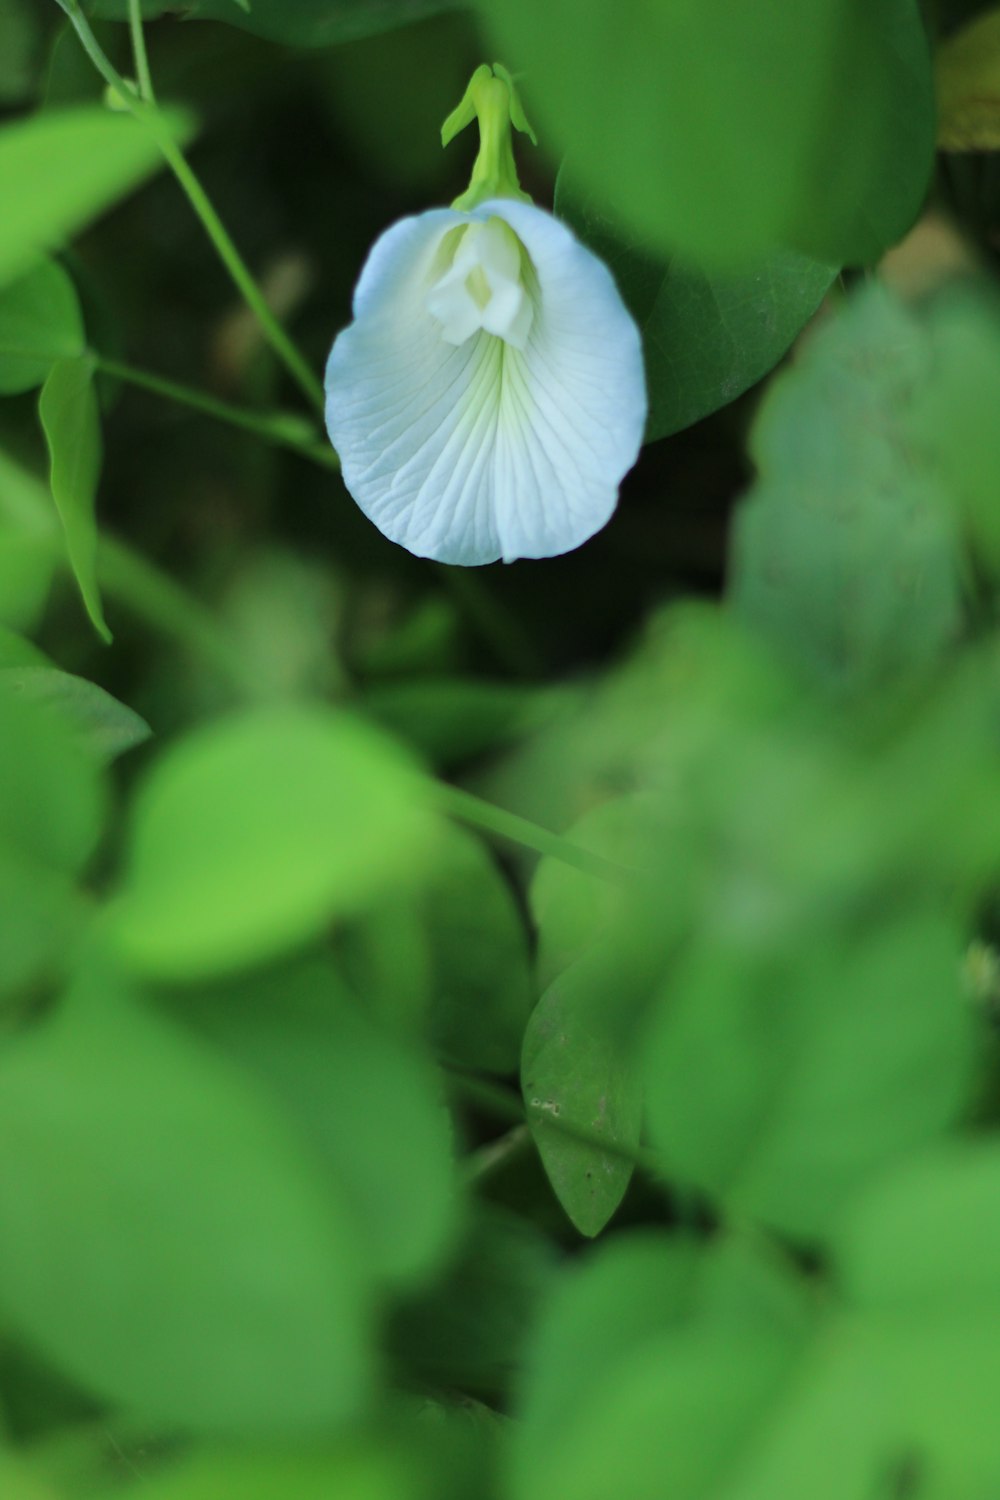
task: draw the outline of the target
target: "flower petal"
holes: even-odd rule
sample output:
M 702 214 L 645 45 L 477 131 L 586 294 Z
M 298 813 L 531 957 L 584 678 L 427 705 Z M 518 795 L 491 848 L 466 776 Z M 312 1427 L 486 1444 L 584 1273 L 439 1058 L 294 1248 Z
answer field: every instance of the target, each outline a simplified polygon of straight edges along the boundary
M 327 368 L 327 422 L 349 492 L 385 535 L 418 555 L 461 565 L 556 555 L 578 546 L 606 523 L 616 506 L 619 482 L 638 456 L 647 412 L 640 336 L 606 267 L 555 218 L 530 204 L 505 199 L 486 202 L 470 213 L 436 209 L 394 225 L 374 245 L 355 292 L 353 323 L 337 337 Z M 449 233 L 463 225 L 499 218 L 509 224 L 528 254 L 523 280 L 531 310 L 514 330 L 523 349 L 481 328 L 459 345 L 446 341 L 429 305 L 430 292 L 448 272 Z

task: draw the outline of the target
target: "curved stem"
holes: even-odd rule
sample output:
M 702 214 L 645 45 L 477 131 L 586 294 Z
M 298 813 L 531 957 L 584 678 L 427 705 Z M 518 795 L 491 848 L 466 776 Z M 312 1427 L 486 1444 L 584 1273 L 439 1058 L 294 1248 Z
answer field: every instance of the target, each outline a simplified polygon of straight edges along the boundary
M 339 461 L 334 450 L 323 442 L 315 430 L 307 433 L 295 430 L 300 419 L 277 413 L 257 413 L 223 401 L 209 394 L 158 375 L 100 355 L 94 355 L 96 368 L 107 375 L 255 435 L 262 440 L 282 446 L 321 466 L 335 471 L 339 470 Z
M 188 199 L 234 284 L 254 314 L 266 339 L 313 407 L 322 414 L 324 407 L 323 387 L 312 369 L 275 317 L 197 177 L 154 104 L 143 99 L 117 71 L 101 49 L 77 0 L 55 0 L 71 22 L 89 58 L 129 112 L 151 132 L 163 156 Z
M 588 875 L 619 885 L 633 883 L 640 873 L 581 847 L 518 815 L 511 813 L 464 790 L 439 781 L 436 785 L 436 799 L 441 810 L 485 831 L 533 850 L 542 855 L 552 857 Z
M 128 0 L 129 10 L 129 23 L 133 54 L 140 97 L 146 102 L 155 103 L 155 99 L 149 67 L 145 43 L 141 10 L 141 0 Z

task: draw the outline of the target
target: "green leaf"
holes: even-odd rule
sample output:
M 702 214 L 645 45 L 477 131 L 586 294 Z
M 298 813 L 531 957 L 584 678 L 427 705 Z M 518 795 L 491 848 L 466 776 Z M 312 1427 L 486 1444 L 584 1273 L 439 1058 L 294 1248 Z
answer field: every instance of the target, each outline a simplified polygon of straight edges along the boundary
M 670 1495 L 675 1500 L 744 1493 L 733 1485 L 758 1426 L 765 1427 L 812 1326 L 802 1288 L 788 1273 L 748 1248 L 723 1239 L 709 1250 L 651 1235 L 644 1239 L 612 1242 L 565 1282 L 551 1301 L 530 1349 L 513 1455 L 513 1500 L 539 1500 L 556 1492 L 582 1500 L 597 1500 L 612 1494 L 624 1500 Z
M 554 1191 L 571 1221 L 581 1233 L 592 1237 L 600 1232 L 619 1206 L 633 1173 L 632 1155 L 639 1147 L 642 1106 L 641 1067 L 604 1000 L 617 978 L 617 965 L 584 956 L 558 977 L 545 992 L 534 1010 L 525 1035 L 520 1081 L 533 1136 Z M 574 1128 L 622 1149 L 608 1152 L 571 1134 Z
M 48 704 L 64 716 L 98 760 L 110 761 L 147 740 L 152 732 L 143 719 L 96 684 L 43 663 L 8 664 L 4 659 L 0 641 L 0 685 L 12 693 L 32 701 Z
M 0 684 L 0 845 L 18 854 L 27 862 L 74 874 L 93 852 L 102 826 L 105 809 L 105 787 L 97 767 L 78 739 L 49 707 L 25 701 Z
M 416 1049 L 408 1049 L 363 1014 L 330 964 L 315 960 L 269 970 L 230 987 L 195 991 L 174 1001 L 174 1014 L 210 1039 L 269 1088 L 289 1118 L 296 1122 L 326 1165 L 331 1180 L 352 1211 L 373 1269 L 397 1283 L 423 1278 L 440 1262 L 454 1230 L 455 1202 L 450 1126 L 430 1068 Z
M 760 474 L 737 515 L 730 593 L 735 610 L 812 680 L 837 696 L 902 692 L 927 679 L 956 640 L 961 622 L 961 558 L 956 509 L 919 416 L 917 393 L 933 378 L 931 349 L 915 318 L 878 287 L 852 301 L 811 340 L 802 358 L 772 385 L 756 422 L 750 446 Z
M 912 390 L 909 405 L 903 409 L 906 441 L 924 464 L 934 467 L 968 529 L 979 558 L 994 578 L 1000 574 L 1000 506 L 997 502 L 996 475 L 1000 459 L 1000 433 L 995 418 L 995 394 L 1000 385 L 1000 307 L 992 286 L 972 283 L 948 288 L 919 309 L 919 332 L 925 345 L 926 375 Z
M 152 132 L 129 117 L 92 106 L 41 113 L 7 125 L 0 132 L 0 200 L 4 205 L 4 231 L 0 247 L 0 286 L 29 268 L 41 249 L 52 248 L 77 231 L 151 174 L 162 161 Z M 162 118 L 178 139 L 190 134 L 190 124 L 182 114 L 167 112 Z
M 623 885 L 600 881 L 550 856 L 540 860 L 529 890 L 529 903 L 538 935 L 536 966 L 539 988 L 544 990 L 584 953 L 619 930 L 634 906 L 634 894 Z M 656 807 L 650 798 L 633 794 L 602 802 L 572 825 L 565 837 L 576 846 L 595 852 L 626 869 L 640 869 L 649 863 L 649 826 Z
M 919 912 L 854 937 L 836 930 L 825 943 L 812 933 L 809 947 L 761 956 L 759 948 L 707 931 L 672 978 L 644 1052 L 650 1131 L 671 1172 L 709 1192 L 735 1214 L 753 1216 L 798 1237 L 826 1236 L 844 1204 L 878 1173 L 942 1133 L 966 1101 L 970 1084 L 972 1019 L 959 982 L 960 936 L 944 920 Z
M 428 792 L 398 749 L 362 721 L 320 707 L 264 708 L 205 728 L 162 755 L 140 790 L 131 817 L 130 855 L 122 892 L 110 916 L 119 952 L 138 972 L 165 979 L 196 979 L 230 972 L 276 956 L 315 935 L 334 917 L 360 913 L 381 894 L 414 879 L 435 828 L 426 809 Z
M 235 1070 L 122 992 L 115 980 L 93 970 L 81 977 L 55 1014 L 6 1046 L 0 1055 L 0 1297 L 8 1321 L 49 1360 L 95 1395 L 167 1426 L 255 1435 L 320 1430 L 356 1411 L 368 1392 L 368 1300 L 361 1261 L 340 1204 L 282 1119 Z
M 371 36 L 457 6 L 459 0 L 379 0 L 376 5 L 367 0 L 234 0 L 159 0 L 142 0 L 142 14 L 149 19 L 180 10 L 186 18 L 224 22 L 274 41 L 294 46 L 319 48 Z M 127 20 L 127 0 L 91 0 L 86 9 L 96 17 Z
M 492 857 L 476 838 L 449 826 L 439 857 L 418 899 L 429 947 L 430 979 L 428 1033 L 438 1052 L 472 1069 L 503 1074 L 516 1072 L 534 995 L 525 927 L 511 890 Z
M 912 224 L 925 194 L 933 157 L 933 100 L 929 50 L 916 0 L 886 0 L 874 7 L 837 0 L 805 0 L 791 8 L 777 0 L 727 0 L 709 8 L 698 0 L 650 0 L 622 26 L 613 0 L 579 6 L 572 0 L 483 0 L 480 8 L 500 53 L 531 74 L 530 113 L 550 150 L 569 150 L 583 185 L 616 219 L 651 246 L 705 265 L 746 269 L 782 244 L 833 264 L 870 263 Z
M 43 261 L 14 282 L 0 289 L 0 394 L 13 394 L 29 390 L 42 383 L 55 360 L 77 356 L 83 352 L 85 338 L 82 317 L 75 289 L 66 272 L 54 261 Z
M 1000 1217 L 1000 1163 L 995 1142 L 951 1146 L 905 1166 L 896 1176 L 880 1179 L 842 1228 L 836 1242 L 835 1279 L 842 1298 L 787 1393 L 780 1416 L 755 1448 L 751 1473 L 738 1490 L 742 1500 L 806 1492 L 817 1500 L 867 1500 L 878 1492 L 914 1492 L 954 1500 L 984 1500 L 993 1490 L 1000 1462 L 992 1400 L 1000 1380 Z M 828 1461 L 835 1443 L 838 1462 Z
M 39 402 L 39 413 L 48 444 L 51 463 L 50 480 L 52 494 L 63 525 L 69 557 L 87 612 L 99 635 L 108 643 L 112 638 L 105 621 L 97 581 L 97 554 L 98 538 L 95 514 L 95 502 L 102 461 L 100 415 L 93 382 L 94 366 L 91 357 L 83 356 L 54 363 L 43 386 Z
M 677 432 L 733 401 L 774 367 L 820 304 L 836 273 L 835 269 L 788 250 L 774 249 L 744 271 L 727 273 L 700 269 L 677 259 L 657 261 L 633 241 L 622 237 L 595 198 L 576 194 L 563 169 L 556 184 L 556 211 L 611 268 L 621 293 L 642 333 L 649 403 L 645 440 L 649 442 Z
M 947 151 L 995 151 L 1000 148 L 1000 10 L 994 9 L 979 15 L 943 42 L 935 56 L 939 147 Z

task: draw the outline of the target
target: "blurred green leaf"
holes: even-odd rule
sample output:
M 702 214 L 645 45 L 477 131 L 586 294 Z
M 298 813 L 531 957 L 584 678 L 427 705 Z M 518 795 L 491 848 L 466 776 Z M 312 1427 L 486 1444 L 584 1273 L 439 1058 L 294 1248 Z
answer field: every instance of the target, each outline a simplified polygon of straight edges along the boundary
M 379 894 L 412 880 L 429 848 L 434 827 L 426 807 L 428 795 L 415 771 L 397 749 L 363 721 L 316 706 L 256 710 L 200 730 L 161 757 L 139 791 L 132 813 L 129 861 L 122 890 L 112 913 L 111 928 L 120 953 L 142 974 L 177 980 L 216 976 L 276 956 L 321 931 L 332 918 L 362 912 Z
M 225 22 L 274 41 L 293 46 L 317 48 L 345 42 L 386 31 L 455 6 L 460 0 L 367 0 L 142 0 L 142 15 L 151 18 L 180 11 L 183 17 Z M 92 16 L 120 20 L 127 19 L 127 0 L 90 0 L 86 7 Z
M 455 1205 L 450 1125 L 430 1068 L 416 1047 L 406 1048 L 359 1009 L 332 966 L 317 960 L 268 970 L 231 987 L 194 991 L 176 1001 L 173 1013 L 213 1041 L 266 1085 L 320 1153 L 339 1192 L 353 1212 L 371 1264 L 379 1274 L 400 1283 L 425 1277 L 441 1260 L 454 1229 Z
M 53 247 L 76 232 L 152 173 L 162 161 L 153 134 L 131 118 L 91 106 L 42 113 L 6 125 L 0 132 L 0 200 L 4 205 L 4 231 L 0 247 L 0 286 L 29 268 L 41 249 Z M 163 115 L 168 127 L 180 139 L 190 134 L 190 125 L 185 116 L 172 112 Z
M 707 8 L 700 0 L 656 0 L 637 11 L 624 29 L 610 0 L 579 6 L 572 0 L 484 0 L 479 7 L 501 54 L 531 74 L 530 114 L 551 149 L 569 148 L 582 182 L 613 216 L 651 245 L 707 265 L 746 268 L 779 245 L 789 245 L 832 264 L 869 263 L 904 233 L 916 216 L 928 183 L 933 153 L 933 100 L 929 50 L 916 0 L 887 0 L 874 7 L 837 0 L 805 0 L 793 7 L 771 0 L 749 6 L 737 0 Z
M 28 390 L 42 383 L 55 361 L 82 354 L 84 346 L 84 327 L 75 288 L 65 271 L 55 261 L 43 261 L 14 282 L 0 289 L 0 394 L 12 394 Z
M 72 874 L 82 866 L 96 845 L 105 812 L 104 783 L 92 758 L 50 706 L 27 702 L 0 684 L 0 843 L 29 861 Z
M 800 360 L 771 386 L 755 425 L 750 446 L 760 474 L 737 515 L 730 593 L 735 610 L 816 682 L 835 694 L 896 694 L 927 677 L 955 642 L 961 622 L 961 561 L 956 510 L 933 456 L 927 432 L 917 429 L 915 393 L 932 378 L 931 353 L 915 319 L 882 288 L 872 288 L 841 310 L 811 341 Z
M 1000 1381 L 1000 1217 L 1000 1163 L 995 1142 L 956 1145 L 904 1166 L 897 1175 L 880 1179 L 844 1225 L 836 1243 L 835 1280 L 841 1296 L 786 1396 L 780 1416 L 757 1446 L 739 1494 L 747 1500 L 804 1492 L 818 1500 L 864 1500 L 881 1492 L 986 1500 L 997 1475 L 997 1453 L 992 1398 Z M 835 1445 L 838 1462 L 829 1463 Z
M 94 969 L 80 978 L 57 1012 L 0 1051 L 0 1296 L 7 1318 L 35 1347 L 94 1394 L 160 1423 L 210 1432 L 261 1434 L 320 1430 L 354 1412 L 366 1397 L 369 1374 L 368 1303 L 361 1261 L 341 1204 L 277 1113 L 235 1070 L 122 992 L 117 982 Z
M 548 1307 L 529 1352 L 519 1427 L 515 1438 L 512 1494 L 516 1500 L 541 1500 L 555 1491 L 576 1500 L 600 1500 L 612 1493 L 623 1500 L 669 1495 L 676 1500 L 698 1500 L 707 1495 L 743 1494 L 737 1483 L 747 1450 L 751 1451 L 759 1428 L 765 1431 L 812 1326 L 803 1289 L 787 1271 L 746 1247 L 723 1240 L 707 1250 L 652 1237 L 609 1244 L 566 1281 Z
M 530 908 L 538 934 L 536 965 L 539 988 L 543 990 L 595 943 L 615 932 L 628 917 L 635 896 L 627 887 L 597 880 L 550 856 L 540 860 L 529 889 Z M 655 804 L 647 797 L 635 794 L 602 802 L 572 825 L 565 835 L 573 844 L 601 855 L 625 869 L 639 870 L 649 862 L 649 822 L 655 814 Z
M 941 43 L 935 58 L 939 148 L 948 151 L 994 151 L 1000 148 L 1000 10 L 992 9 L 976 17 Z
M 786 250 L 775 250 L 745 271 L 720 273 L 685 264 L 680 260 L 656 261 L 633 241 L 622 237 L 595 198 L 576 194 L 564 168 L 557 181 L 555 210 L 608 265 L 642 333 L 649 402 L 645 441 L 653 441 L 685 428 L 733 401 L 775 366 L 820 304 L 836 273 L 835 269 Z
M 105 621 L 97 581 L 97 533 L 95 503 L 102 462 L 100 414 L 93 382 L 94 366 L 91 357 L 83 356 L 54 363 L 46 379 L 39 400 L 39 413 L 48 444 L 51 463 L 50 480 L 52 494 L 64 527 L 68 555 L 87 611 L 100 637 L 110 644 L 111 636 Z
M 503 1074 L 517 1072 L 523 1037 L 534 997 L 526 930 L 511 891 L 489 853 L 478 840 L 458 828 L 448 827 L 441 851 L 419 897 L 419 911 L 428 939 L 430 968 L 428 1034 L 438 1052 L 474 1070 Z
M 845 1204 L 878 1173 L 936 1137 L 954 1120 L 969 1094 L 973 1020 L 960 983 L 961 937 L 949 924 L 927 912 L 892 920 L 857 936 L 834 931 L 829 942 L 762 957 L 752 941 L 737 943 L 707 931 L 671 977 L 645 1051 L 647 1101 L 652 1139 L 663 1150 L 668 1171 L 708 1191 L 734 1213 L 756 1217 L 797 1237 L 825 1237 Z
M 522 1089 L 532 1134 L 555 1193 L 575 1227 L 588 1237 L 598 1234 L 616 1211 L 627 1189 L 634 1168 L 628 1154 L 638 1151 L 642 1109 L 641 1068 L 632 1048 L 626 1044 L 605 997 L 618 976 L 586 955 L 555 979 L 535 1007 L 525 1035 L 521 1071 Z M 573 1128 L 623 1149 L 621 1153 L 604 1150 L 572 1135 Z
M 146 722 L 137 714 L 94 683 L 46 665 L 21 664 L 12 666 L 4 663 L 0 646 L 0 685 L 16 695 L 32 701 L 49 704 L 65 717 L 98 760 L 110 761 L 148 739 L 152 732 Z
M 1000 430 L 995 420 L 996 396 L 1000 386 L 1000 310 L 994 289 L 984 282 L 949 287 L 919 309 L 919 329 L 926 346 L 927 375 L 913 389 L 905 427 L 906 440 L 925 463 L 935 466 L 968 527 L 977 552 L 993 577 L 1000 575 L 1000 507 L 995 480 L 1000 464 Z

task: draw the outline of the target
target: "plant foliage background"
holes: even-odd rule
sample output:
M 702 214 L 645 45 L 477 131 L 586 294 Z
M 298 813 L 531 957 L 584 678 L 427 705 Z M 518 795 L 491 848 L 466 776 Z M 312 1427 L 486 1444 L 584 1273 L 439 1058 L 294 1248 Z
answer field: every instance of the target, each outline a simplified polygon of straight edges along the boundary
M 1000 989 L 996 889 L 1000 860 L 1000 321 L 995 286 L 1000 226 L 1000 12 L 971 0 L 652 1 L 624 9 L 601 0 L 172 0 L 0 0 L 0 1077 L 0 1491 L 7 1500 L 442 1500 L 825 1500 L 988 1500 L 1000 1484 Z M 420 562 L 385 541 L 346 496 L 315 405 L 322 364 L 369 245 L 388 223 L 460 192 L 473 146 L 439 147 L 438 130 L 478 62 L 496 55 L 516 72 L 542 147 L 520 146 L 523 181 L 606 258 L 643 331 L 651 404 L 647 444 L 608 529 L 572 556 L 468 572 Z

